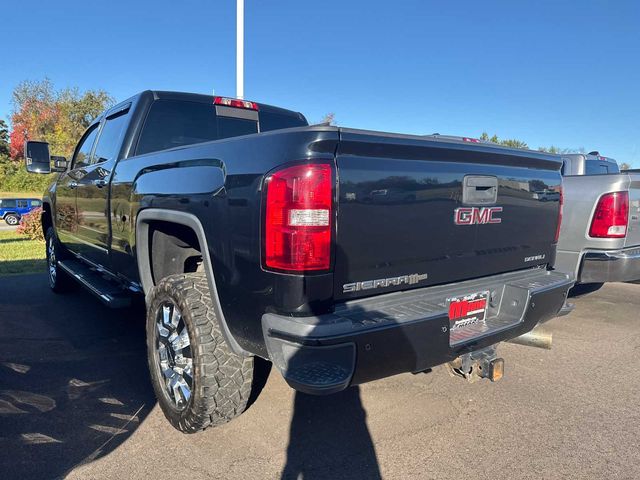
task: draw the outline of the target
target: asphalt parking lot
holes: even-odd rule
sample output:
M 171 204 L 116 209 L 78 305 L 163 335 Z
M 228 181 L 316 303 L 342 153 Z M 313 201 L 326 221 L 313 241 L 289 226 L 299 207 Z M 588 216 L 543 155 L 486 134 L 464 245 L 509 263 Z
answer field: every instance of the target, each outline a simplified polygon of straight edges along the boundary
M 505 361 L 507 377 L 498 383 L 481 382 L 472 385 L 450 377 L 442 367 L 430 374 L 402 375 L 348 390 L 332 397 L 311 397 L 293 392 L 274 371 L 260 398 L 243 416 L 228 425 L 187 437 L 171 429 L 157 406 L 147 377 L 142 311 L 109 311 L 82 290 L 62 297 L 51 294 L 44 274 L 0 277 L 0 477 L 4 479 L 68 478 L 81 479 L 168 478 L 208 479 L 213 478 L 347 478 L 430 479 L 597 478 L 640 479 L 640 377 L 635 370 L 640 353 L 640 285 L 612 284 L 591 295 L 576 299 L 576 310 L 569 316 L 551 321 L 547 327 L 554 332 L 554 350 L 548 351 L 510 344 L 499 347 Z

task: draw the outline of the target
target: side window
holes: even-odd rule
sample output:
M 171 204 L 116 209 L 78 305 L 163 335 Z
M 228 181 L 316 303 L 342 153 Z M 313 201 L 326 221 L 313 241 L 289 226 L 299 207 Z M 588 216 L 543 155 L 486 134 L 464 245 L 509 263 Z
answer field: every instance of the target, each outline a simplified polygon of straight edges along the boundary
M 16 208 L 16 200 L 11 200 L 3 199 L 5 200 L 0 200 L 0 208 Z
M 91 161 L 90 157 L 93 145 L 97 135 L 99 124 L 95 124 L 85 135 L 76 149 L 71 168 L 80 168 L 89 165 Z
M 31 202 L 31 206 L 34 207 L 40 207 L 42 204 L 43 203 L 39 200 L 32 200 Z
M 17 200 L 17 208 L 27 208 L 28 204 L 27 200 Z
M 97 163 L 115 159 L 119 152 L 127 125 L 127 116 L 128 110 L 124 110 L 112 116 L 107 118 L 100 134 L 94 154 L 94 160 L 90 163 Z

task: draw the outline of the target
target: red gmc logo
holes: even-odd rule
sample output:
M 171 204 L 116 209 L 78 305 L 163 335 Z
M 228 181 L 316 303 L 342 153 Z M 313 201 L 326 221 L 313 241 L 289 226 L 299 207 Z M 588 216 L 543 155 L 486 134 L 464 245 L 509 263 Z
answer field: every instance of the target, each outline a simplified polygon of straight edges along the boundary
M 497 214 L 502 212 L 503 208 L 501 207 L 462 207 L 454 209 L 454 223 L 457 225 L 493 224 L 497 224 L 501 223 L 501 218 L 497 217 Z

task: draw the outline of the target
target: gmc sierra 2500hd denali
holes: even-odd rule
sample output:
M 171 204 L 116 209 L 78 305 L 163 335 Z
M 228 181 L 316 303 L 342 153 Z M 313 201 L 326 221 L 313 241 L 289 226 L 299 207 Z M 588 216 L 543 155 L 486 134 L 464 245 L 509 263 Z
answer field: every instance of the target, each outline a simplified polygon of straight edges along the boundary
M 54 158 L 53 170 L 61 172 L 44 196 L 43 217 L 51 288 L 60 293 L 75 279 L 110 306 L 125 306 L 136 291 L 146 295 L 149 369 L 155 392 L 167 419 L 182 432 L 194 432 L 241 415 L 258 380 L 253 367 L 257 357 L 271 361 L 295 390 L 326 395 L 350 386 L 400 373 L 425 371 L 436 365 L 449 364 L 452 372 L 467 378 L 501 378 L 503 362 L 496 354 L 496 344 L 522 335 L 561 312 L 571 280 L 552 269 L 561 214 L 560 196 L 542 201 L 533 192 L 561 189 L 560 160 L 550 155 L 489 145 L 324 126 L 309 126 L 302 114 L 248 101 L 192 94 L 146 91 L 108 110 L 93 123 L 81 139 L 70 162 Z M 27 142 L 25 155 L 28 171 L 41 172 L 51 169 L 47 143 Z

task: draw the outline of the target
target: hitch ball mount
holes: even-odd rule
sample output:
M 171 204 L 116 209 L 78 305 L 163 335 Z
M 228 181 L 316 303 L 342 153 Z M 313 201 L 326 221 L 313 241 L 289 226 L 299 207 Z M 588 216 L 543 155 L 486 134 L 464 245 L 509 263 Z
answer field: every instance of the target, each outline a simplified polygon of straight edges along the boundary
M 497 346 L 495 345 L 489 347 L 465 354 L 448 363 L 447 366 L 451 375 L 457 377 L 465 378 L 469 383 L 473 383 L 483 378 L 487 378 L 493 382 L 499 381 L 504 376 L 504 359 L 497 357 Z

